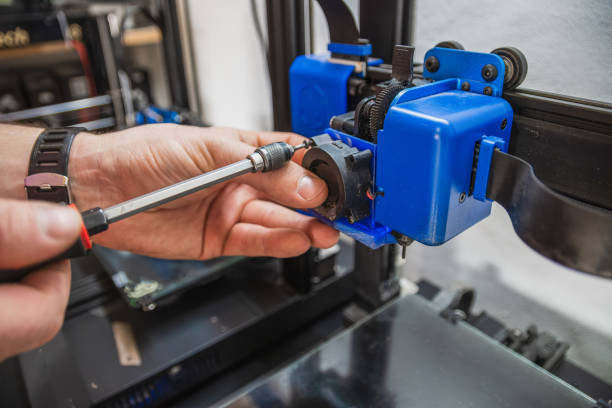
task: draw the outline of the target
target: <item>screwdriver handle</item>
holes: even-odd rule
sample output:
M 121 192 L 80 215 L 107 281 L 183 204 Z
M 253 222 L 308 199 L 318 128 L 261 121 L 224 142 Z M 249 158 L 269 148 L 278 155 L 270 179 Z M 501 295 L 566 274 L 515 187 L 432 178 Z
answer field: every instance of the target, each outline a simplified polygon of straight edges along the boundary
M 87 255 L 92 247 L 91 236 L 107 229 L 108 225 L 102 209 L 98 208 L 94 208 L 81 213 L 83 220 L 81 227 L 80 235 L 76 242 L 64 252 L 50 259 L 34 265 L 19 269 L 5 270 L 0 270 L 0 283 L 16 282 L 20 280 L 29 273 L 35 270 L 61 260 L 81 257 Z M 75 204 L 70 204 L 69 206 L 76 208 Z

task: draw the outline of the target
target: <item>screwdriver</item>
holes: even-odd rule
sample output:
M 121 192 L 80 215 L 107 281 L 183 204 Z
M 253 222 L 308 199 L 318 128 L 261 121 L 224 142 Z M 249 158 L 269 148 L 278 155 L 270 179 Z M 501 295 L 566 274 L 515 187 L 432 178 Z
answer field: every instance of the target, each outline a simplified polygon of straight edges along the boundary
M 276 142 L 258 148 L 244 159 L 220 168 L 160 189 L 103 209 L 98 207 L 90 209 L 81 213 L 83 221 L 80 238 L 69 250 L 57 257 L 36 266 L 22 269 L 6 271 L 0 271 L 0 282 L 10 282 L 19 280 L 32 270 L 49 263 L 64 259 L 79 257 L 87 254 L 92 247 L 90 236 L 106 231 L 110 224 L 193 193 L 248 173 L 267 172 L 281 168 L 291 159 L 297 150 L 308 148 L 314 143 L 307 139 L 304 143 L 294 146 L 284 142 Z

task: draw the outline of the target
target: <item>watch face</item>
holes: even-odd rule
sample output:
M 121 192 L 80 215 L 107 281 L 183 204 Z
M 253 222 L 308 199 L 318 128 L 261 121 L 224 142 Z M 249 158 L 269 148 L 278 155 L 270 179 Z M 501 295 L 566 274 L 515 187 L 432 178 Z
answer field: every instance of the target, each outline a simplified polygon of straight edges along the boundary
M 70 204 L 71 202 L 71 196 L 69 186 L 69 180 L 67 176 L 55 173 L 37 173 L 29 175 L 25 178 L 24 183 L 26 190 L 27 198 L 30 199 L 41 200 L 59 203 Z

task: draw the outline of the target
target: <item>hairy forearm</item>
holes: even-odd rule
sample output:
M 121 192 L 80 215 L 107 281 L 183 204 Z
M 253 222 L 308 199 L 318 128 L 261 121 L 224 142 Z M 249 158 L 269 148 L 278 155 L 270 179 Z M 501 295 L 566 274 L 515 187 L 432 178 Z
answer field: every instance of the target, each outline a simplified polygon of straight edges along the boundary
M 24 187 L 24 179 L 27 175 L 31 151 L 36 139 L 43 129 L 35 127 L 5 124 L 0 124 L 0 197 L 7 198 L 22 199 L 26 198 Z

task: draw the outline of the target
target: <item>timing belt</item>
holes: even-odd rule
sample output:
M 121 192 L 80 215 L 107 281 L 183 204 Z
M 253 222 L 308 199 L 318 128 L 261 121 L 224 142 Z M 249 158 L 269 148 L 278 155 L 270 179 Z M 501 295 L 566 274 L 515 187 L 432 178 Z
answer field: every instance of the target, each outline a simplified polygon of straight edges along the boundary
M 527 245 L 548 258 L 572 268 L 603 277 L 612 278 L 612 211 L 599 208 L 570 198 L 552 190 L 537 178 L 531 165 L 520 158 L 495 150 L 493 154 L 487 189 L 487 197 L 501 204 L 507 211 L 517 234 Z
M 340 43 L 357 44 L 359 39 L 359 32 L 352 13 L 348 6 L 344 2 L 343 0 L 317 0 L 325 15 L 328 24 L 330 35 L 330 42 L 335 43 Z

